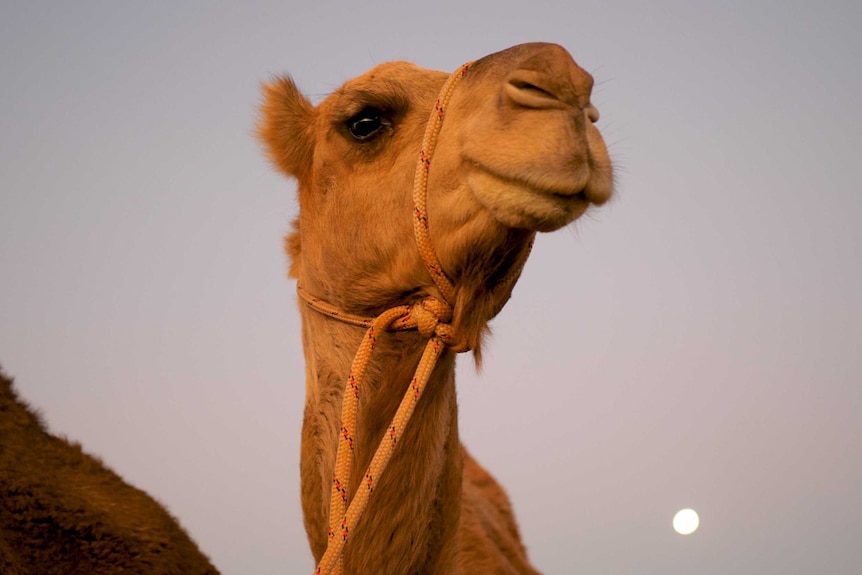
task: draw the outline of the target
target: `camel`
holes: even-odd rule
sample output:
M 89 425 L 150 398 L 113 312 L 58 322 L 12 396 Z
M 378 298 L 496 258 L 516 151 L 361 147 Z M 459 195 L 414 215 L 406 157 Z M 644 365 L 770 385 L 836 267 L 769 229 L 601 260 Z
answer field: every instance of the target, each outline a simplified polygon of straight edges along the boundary
M 17 397 L 11 380 L 0 372 L 0 573 L 7 575 L 109 575 L 117 574 L 162 575 L 217 575 L 217 571 L 176 520 L 157 502 L 144 492 L 129 485 L 99 460 L 83 451 L 80 445 L 49 434 L 39 416 Z
M 596 123 L 599 113 L 590 101 L 593 80 L 562 47 L 551 44 L 524 44 L 485 57 L 451 75 L 402 62 L 382 64 L 337 89 L 315 107 L 289 77 L 277 77 L 265 84 L 257 133 L 274 168 L 297 181 L 299 215 L 285 241 L 290 275 L 299 285 L 302 340 L 306 365 L 306 390 L 300 460 L 302 515 L 318 572 L 408 574 L 537 573 L 528 560 L 507 494 L 460 444 L 454 372 L 456 351 L 473 350 L 477 363 L 488 323 L 508 299 L 536 233 L 557 230 L 612 197 L 613 168 Z M 405 391 L 415 384 L 414 372 L 431 340 L 440 350 L 408 425 L 392 443 L 386 472 L 371 474 L 376 451 L 386 444 Z M 380 332 L 368 327 L 393 309 L 403 309 L 401 321 L 419 329 Z M 353 376 L 354 353 L 372 348 L 360 389 Z M 369 493 L 363 514 L 351 520 L 343 507 L 363 493 Z M 347 476 L 362 479 L 344 483 L 335 463 L 347 452 Z M 425 185 L 426 208 L 411 205 L 411 192 Z M 422 227 L 437 260 L 416 247 Z M 356 409 L 348 428 L 344 406 L 355 402 Z M 340 546 L 333 563 L 323 565 L 333 547 Z M 426 155 L 425 143 L 435 141 L 433 159 Z M 440 117 L 439 133 L 428 127 Z

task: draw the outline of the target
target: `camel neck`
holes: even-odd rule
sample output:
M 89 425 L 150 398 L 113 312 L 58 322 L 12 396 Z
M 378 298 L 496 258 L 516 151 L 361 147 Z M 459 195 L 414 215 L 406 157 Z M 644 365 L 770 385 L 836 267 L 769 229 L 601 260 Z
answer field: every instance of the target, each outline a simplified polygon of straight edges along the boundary
M 413 417 L 374 492 L 366 510 L 353 532 L 344 553 L 345 574 L 377 572 L 438 572 L 454 555 L 452 546 L 460 512 L 462 460 L 458 438 L 456 397 L 454 379 L 454 353 L 444 352 L 433 372 Z M 329 496 L 337 446 L 344 386 L 354 355 L 364 334 L 364 328 L 346 324 L 301 306 L 306 370 L 306 401 L 302 437 L 302 499 L 305 522 L 315 559 L 319 560 L 326 548 L 329 511 Z M 378 337 L 373 358 L 367 369 L 360 396 L 352 478 L 361 478 L 405 391 L 409 385 L 427 339 L 416 332 L 388 332 Z M 356 489 L 355 480 L 348 490 L 351 498 Z M 438 563 L 429 566 L 429 558 Z

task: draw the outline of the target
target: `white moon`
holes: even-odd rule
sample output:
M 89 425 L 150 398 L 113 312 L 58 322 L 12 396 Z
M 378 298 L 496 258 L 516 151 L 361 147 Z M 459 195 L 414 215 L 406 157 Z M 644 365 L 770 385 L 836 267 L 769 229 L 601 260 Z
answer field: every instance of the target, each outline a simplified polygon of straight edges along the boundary
M 687 508 L 677 512 L 673 519 L 673 527 L 676 532 L 683 535 L 687 535 L 696 531 L 699 525 L 699 518 L 697 513 L 692 509 Z

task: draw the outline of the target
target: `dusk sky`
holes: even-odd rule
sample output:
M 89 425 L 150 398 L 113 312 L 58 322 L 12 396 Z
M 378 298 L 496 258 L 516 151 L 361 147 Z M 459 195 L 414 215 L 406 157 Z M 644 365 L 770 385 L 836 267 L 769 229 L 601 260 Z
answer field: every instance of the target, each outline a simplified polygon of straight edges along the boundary
M 572 0 L 342 3 L 318 0 L 304 2 L 2 2 L 0 21 L 0 366 L 56 433 L 67 436 L 167 506 L 225 575 L 312 573 L 313 565 L 301 519 L 298 464 L 304 373 L 294 281 L 288 280 L 281 241 L 297 211 L 294 183 L 273 172 L 252 133 L 262 80 L 289 73 L 314 102 L 375 64 L 399 58 L 449 72 L 465 62 L 525 41 L 559 42 L 597 79 L 593 98 L 616 170 L 617 197 L 565 230 L 540 236 L 512 299 L 494 323 L 481 374 L 466 355 L 458 360 L 461 439 L 509 491 L 532 562 L 545 574 L 857 574 L 862 564 L 862 274 L 862 3 L 850 1 L 617 2 Z M 673 514 L 688 506 L 700 513 L 701 528 L 687 537 L 672 531 Z

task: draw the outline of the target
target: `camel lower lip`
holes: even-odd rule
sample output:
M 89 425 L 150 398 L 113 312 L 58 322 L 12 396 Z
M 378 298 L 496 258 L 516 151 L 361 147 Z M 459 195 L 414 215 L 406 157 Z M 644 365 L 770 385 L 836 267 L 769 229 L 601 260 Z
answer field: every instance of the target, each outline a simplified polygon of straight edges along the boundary
M 584 213 L 590 204 L 584 191 L 543 189 L 517 178 L 503 176 L 486 169 L 480 168 L 469 173 L 467 180 L 477 199 L 502 223 L 510 227 L 532 229 L 538 231 L 552 231 L 569 223 Z
M 588 201 L 584 191 L 586 182 L 584 177 L 586 173 L 569 175 L 552 178 L 548 177 L 529 179 L 517 175 L 504 173 L 496 170 L 471 157 L 469 161 L 475 169 L 486 174 L 496 180 L 520 187 L 539 195 L 556 197 L 562 200 L 579 199 L 583 201 Z M 582 185 L 578 185 L 578 180 L 583 180 Z
M 554 186 L 541 186 L 521 178 L 501 174 L 482 166 L 477 165 L 477 168 L 493 179 L 506 184 L 520 189 L 529 194 L 537 199 L 556 201 L 565 203 L 576 202 L 590 203 L 583 188 L 572 187 L 568 187 L 560 185 Z

